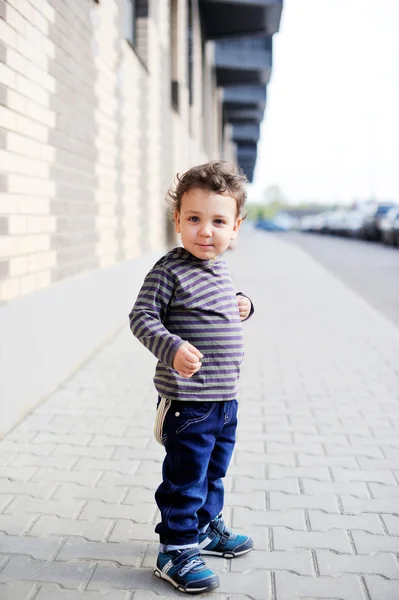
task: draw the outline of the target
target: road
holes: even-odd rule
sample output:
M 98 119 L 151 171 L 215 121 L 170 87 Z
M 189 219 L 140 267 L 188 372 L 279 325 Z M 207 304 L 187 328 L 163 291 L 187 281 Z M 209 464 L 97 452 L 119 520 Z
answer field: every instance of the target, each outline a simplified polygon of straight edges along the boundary
M 381 244 L 330 236 L 295 232 L 282 234 L 282 239 L 293 244 L 298 245 L 328 270 L 367 301 L 371 305 L 397 326 L 399 327 L 399 249 Z

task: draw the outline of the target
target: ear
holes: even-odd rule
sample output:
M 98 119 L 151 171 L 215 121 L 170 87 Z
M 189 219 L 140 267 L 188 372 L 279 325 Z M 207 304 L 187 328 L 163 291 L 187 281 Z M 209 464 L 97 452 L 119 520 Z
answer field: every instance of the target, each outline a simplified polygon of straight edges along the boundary
M 181 233 L 180 219 L 180 215 L 179 211 L 176 210 L 174 214 L 174 219 L 175 229 L 176 233 Z
M 241 226 L 242 222 L 242 218 L 240 217 L 236 219 L 234 224 L 232 233 L 231 238 L 232 240 L 236 238 L 238 234 L 238 232 Z

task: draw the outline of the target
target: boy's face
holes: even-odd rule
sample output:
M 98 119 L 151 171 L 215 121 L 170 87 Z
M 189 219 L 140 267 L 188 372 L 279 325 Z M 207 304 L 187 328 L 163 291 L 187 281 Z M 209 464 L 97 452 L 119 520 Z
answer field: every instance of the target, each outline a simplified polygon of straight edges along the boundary
M 233 197 L 198 188 L 194 188 L 182 196 L 181 201 L 180 212 L 176 211 L 174 216 L 176 233 L 180 233 L 183 247 L 196 257 L 203 260 L 213 259 L 223 253 L 228 247 L 231 240 L 235 239 L 242 222 L 242 218 L 237 218 L 237 206 L 236 201 Z

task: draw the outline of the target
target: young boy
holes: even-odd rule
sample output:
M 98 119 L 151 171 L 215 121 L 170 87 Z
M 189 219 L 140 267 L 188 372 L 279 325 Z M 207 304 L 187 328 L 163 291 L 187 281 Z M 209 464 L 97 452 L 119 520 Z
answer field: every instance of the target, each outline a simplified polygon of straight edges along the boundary
M 243 207 L 246 199 L 245 176 L 232 163 L 214 161 L 191 169 L 181 176 L 174 192 L 169 192 L 176 232 L 180 234 L 183 246 L 173 249 L 157 262 L 147 276 L 129 317 L 132 333 L 159 359 L 153 380 L 159 396 L 155 430 L 157 439 L 165 446 L 166 456 L 163 465 L 163 481 L 154 495 L 162 517 L 155 531 L 160 535 L 160 545 L 155 574 L 182 591 L 192 593 L 209 591 L 219 586 L 218 576 L 205 565 L 201 553 L 233 558 L 250 551 L 253 545 L 251 538 L 235 534 L 225 525 L 221 514 L 224 499 L 223 478 L 226 474 L 234 447 L 237 422 L 237 386 L 243 354 L 243 338 L 241 322 L 251 316 L 253 309 L 250 299 L 240 293 L 236 295 L 228 268 L 221 255 L 237 235 L 242 222 Z

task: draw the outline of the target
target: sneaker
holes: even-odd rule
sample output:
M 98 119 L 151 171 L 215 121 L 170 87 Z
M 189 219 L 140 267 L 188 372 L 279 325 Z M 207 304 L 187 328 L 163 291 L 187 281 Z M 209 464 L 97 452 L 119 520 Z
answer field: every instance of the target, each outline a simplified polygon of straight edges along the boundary
M 167 581 L 180 591 L 190 593 L 198 593 L 210 591 L 219 587 L 219 579 L 217 575 L 207 567 L 200 555 L 198 548 L 191 548 L 184 550 L 178 550 L 167 552 L 159 552 L 156 567 L 154 570 L 156 576 Z
M 209 525 L 206 531 L 199 535 L 199 547 L 201 554 L 221 556 L 227 558 L 233 558 L 251 551 L 253 547 L 253 542 L 250 537 L 233 533 L 225 524 L 221 515 L 218 515 Z

